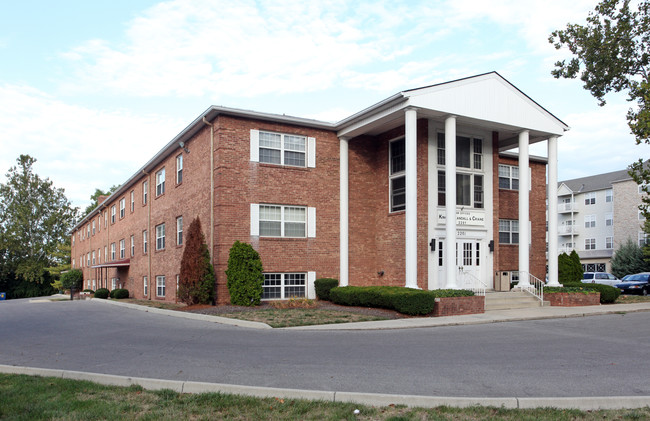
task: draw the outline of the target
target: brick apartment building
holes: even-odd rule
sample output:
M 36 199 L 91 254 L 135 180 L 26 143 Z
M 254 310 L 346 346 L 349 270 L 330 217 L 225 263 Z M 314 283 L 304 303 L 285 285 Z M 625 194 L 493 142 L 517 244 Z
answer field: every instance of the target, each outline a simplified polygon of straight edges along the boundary
M 318 277 L 337 277 L 342 285 L 395 285 L 426 289 L 459 288 L 480 283 L 492 289 L 496 271 L 517 271 L 524 286 L 532 277 L 545 278 L 545 213 L 547 165 L 549 176 L 549 198 L 557 198 L 557 138 L 569 127 L 494 72 L 446 83 L 403 91 L 337 123 L 211 106 L 72 229 L 72 266 L 83 270 L 85 288 L 128 288 L 132 297 L 174 301 L 183 247 L 183 229 L 199 216 L 217 276 L 217 299 L 221 304 L 229 301 L 225 274 L 230 246 L 237 240 L 250 243 L 261 255 L 265 274 L 264 299 L 280 299 L 292 296 L 315 296 L 313 281 Z M 548 142 L 549 158 L 529 157 L 528 145 L 542 141 Z M 551 283 L 557 281 L 552 269 L 557 260 L 549 261 Z

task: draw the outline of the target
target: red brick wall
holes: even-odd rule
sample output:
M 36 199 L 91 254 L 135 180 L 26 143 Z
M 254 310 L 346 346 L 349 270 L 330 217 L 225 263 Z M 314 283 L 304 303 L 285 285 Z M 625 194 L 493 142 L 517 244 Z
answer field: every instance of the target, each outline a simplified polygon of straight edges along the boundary
M 550 293 L 544 295 L 544 300 L 550 302 L 551 306 L 563 306 L 567 307 L 578 306 L 600 305 L 600 292 L 586 294 L 582 293 Z
M 453 297 L 437 298 L 435 299 L 433 315 L 435 317 L 459 315 L 480 314 L 485 312 L 485 296 L 471 296 L 469 297 Z
M 236 240 L 251 243 L 260 254 L 265 272 L 300 272 L 315 271 L 317 277 L 339 277 L 339 140 L 333 132 L 275 123 L 222 116 L 216 122 L 215 174 L 217 199 L 215 203 L 215 247 L 218 303 L 229 302 L 225 272 L 230 248 Z M 267 238 L 250 235 L 250 203 L 264 203 L 288 205 L 297 205 L 316 208 L 316 238 Z M 250 129 L 309 136 L 316 138 L 316 168 L 299 168 L 259 163 L 250 161 Z

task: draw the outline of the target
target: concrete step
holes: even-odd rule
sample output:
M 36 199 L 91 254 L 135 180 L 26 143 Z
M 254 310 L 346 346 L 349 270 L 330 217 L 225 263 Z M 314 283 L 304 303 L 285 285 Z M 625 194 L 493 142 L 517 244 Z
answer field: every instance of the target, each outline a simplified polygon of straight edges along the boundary
M 496 310 L 530 308 L 540 307 L 541 303 L 537 298 L 528 293 L 522 292 L 509 292 L 486 292 L 485 311 Z M 544 305 L 548 305 L 547 301 Z

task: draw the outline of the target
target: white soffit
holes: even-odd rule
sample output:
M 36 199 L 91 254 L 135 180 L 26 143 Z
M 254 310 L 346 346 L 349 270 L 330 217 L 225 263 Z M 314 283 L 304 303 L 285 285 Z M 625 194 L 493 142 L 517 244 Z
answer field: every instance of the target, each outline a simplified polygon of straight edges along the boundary
M 408 105 L 453 115 L 469 118 L 558 135 L 562 135 L 568 127 L 496 73 L 490 73 L 483 75 L 415 90 L 402 92 L 405 96 L 409 98 Z

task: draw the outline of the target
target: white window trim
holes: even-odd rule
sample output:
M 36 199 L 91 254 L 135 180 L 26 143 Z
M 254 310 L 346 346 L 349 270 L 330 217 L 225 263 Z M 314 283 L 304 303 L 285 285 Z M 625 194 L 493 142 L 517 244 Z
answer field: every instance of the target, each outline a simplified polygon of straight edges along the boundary
M 313 271 L 306 272 L 305 298 L 312 299 L 316 299 L 316 296 L 314 284 L 316 279 L 316 273 L 317 272 Z M 305 272 L 267 272 L 264 274 L 277 274 L 282 275 L 281 294 L 281 298 L 263 299 L 263 301 L 271 301 L 278 300 L 287 299 L 289 298 L 284 296 L 285 278 L 286 275 L 295 274 L 305 274 Z
M 183 236 L 182 238 L 183 230 L 183 217 L 181 216 L 176 218 L 176 245 L 182 245 L 183 243 Z
M 406 191 L 405 194 L 405 200 L 403 208 L 395 208 L 394 203 L 393 205 L 395 195 L 394 193 L 393 182 L 398 179 L 403 178 L 406 186 L 406 164 L 404 170 L 400 171 L 392 172 L 392 163 L 393 159 L 392 152 L 392 145 L 396 142 L 403 141 L 406 148 L 406 140 L 404 137 L 400 137 L 389 141 L 388 154 L 388 170 L 389 178 L 388 182 L 389 186 L 389 213 L 398 212 L 402 212 L 406 210 Z
M 130 193 L 130 211 L 133 212 L 134 212 L 135 208 L 135 197 L 133 189 Z
M 166 293 L 166 280 L 164 275 L 160 275 L 156 276 L 156 296 L 159 297 L 165 297 Z M 162 295 L 160 294 L 160 290 L 162 287 Z
M 143 193 L 143 205 L 145 205 L 147 204 L 148 196 L 148 181 L 146 180 L 142 183 Z
M 146 254 L 148 253 L 148 231 L 144 229 L 142 239 L 143 237 L 143 253 Z
M 306 213 L 307 218 L 306 225 L 306 237 L 284 237 L 284 218 L 281 219 L 281 229 L 282 235 L 279 237 L 272 237 L 262 236 L 265 238 L 294 238 L 298 239 L 303 238 L 316 238 L 316 207 L 306 207 L 307 212 Z M 260 214 L 259 210 L 260 204 L 252 203 L 250 206 L 250 236 L 260 236 L 259 228 L 260 220 Z M 284 215 L 284 207 L 299 207 L 306 208 L 303 206 L 272 204 L 263 204 L 270 206 L 278 206 L 282 207 L 282 215 Z
M 119 208 L 120 219 L 123 219 L 125 216 L 125 199 L 124 197 L 120 199 L 119 203 L 120 209 Z
M 165 192 L 165 179 L 166 177 L 165 172 L 165 168 L 161 169 L 155 173 L 156 189 L 156 197 L 163 195 Z
M 156 235 L 156 250 L 164 250 L 165 248 L 165 223 L 161 223 L 163 224 L 160 224 L 155 227 Z M 162 235 L 160 235 L 160 229 L 158 229 L 162 227 Z M 160 240 L 162 240 L 162 247 L 158 247 L 160 246 Z
M 135 253 L 135 244 L 134 235 L 131 235 L 130 238 L 130 253 L 131 257 L 133 257 Z
M 315 138 L 302 135 L 294 135 L 297 136 L 302 136 L 306 137 L 305 166 L 307 168 L 316 168 L 316 142 Z M 260 130 L 254 129 L 250 129 L 250 161 L 255 162 L 259 162 L 259 138 Z M 284 165 L 284 154 L 281 152 L 281 164 L 269 164 L 272 165 Z M 284 145 L 284 137 L 285 133 L 276 133 L 282 135 L 282 145 Z M 284 148 L 282 147 L 281 151 L 283 152 Z M 287 134 L 291 136 L 295 134 Z
M 125 257 L 125 240 L 123 239 L 122 238 L 119 242 L 119 253 L 120 259 L 124 259 Z
M 147 276 L 143 276 L 143 292 L 145 299 L 148 295 L 148 280 Z
M 176 156 L 176 184 L 178 184 L 182 183 L 183 171 L 183 156 L 184 155 L 180 154 Z

